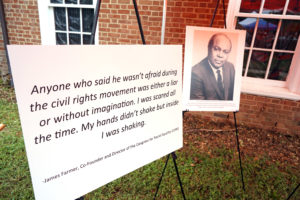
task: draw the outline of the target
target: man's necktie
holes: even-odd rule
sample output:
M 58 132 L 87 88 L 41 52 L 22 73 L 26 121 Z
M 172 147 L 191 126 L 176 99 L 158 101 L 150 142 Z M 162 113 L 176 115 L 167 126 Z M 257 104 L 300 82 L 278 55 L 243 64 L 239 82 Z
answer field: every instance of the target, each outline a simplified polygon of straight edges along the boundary
M 220 70 L 217 70 L 217 83 L 222 96 L 222 99 L 224 99 L 224 90 L 222 78 L 220 72 Z

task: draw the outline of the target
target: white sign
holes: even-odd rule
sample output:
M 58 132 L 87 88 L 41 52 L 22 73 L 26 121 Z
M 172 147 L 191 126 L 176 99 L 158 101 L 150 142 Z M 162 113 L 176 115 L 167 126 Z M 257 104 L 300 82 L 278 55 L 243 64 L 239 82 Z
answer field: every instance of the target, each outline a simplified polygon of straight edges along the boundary
M 185 109 L 192 111 L 239 111 L 241 82 L 243 63 L 245 39 L 246 32 L 243 30 L 230 30 L 218 28 L 197 27 L 187 26 L 186 31 L 185 56 L 183 93 L 184 105 Z
M 157 46 L 130 45 L 126 46 L 8 46 L 19 111 L 30 170 L 36 199 L 50 200 L 57 199 L 75 199 L 142 166 L 151 162 L 182 147 L 182 109 L 181 105 L 182 53 L 182 46 Z

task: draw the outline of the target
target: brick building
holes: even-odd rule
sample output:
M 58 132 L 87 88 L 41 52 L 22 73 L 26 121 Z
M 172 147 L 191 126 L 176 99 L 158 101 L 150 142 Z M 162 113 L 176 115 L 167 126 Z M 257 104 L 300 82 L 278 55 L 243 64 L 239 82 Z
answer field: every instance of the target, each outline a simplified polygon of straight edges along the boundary
M 239 122 L 251 126 L 276 130 L 291 134 L 300 134 L 300 43 L 298 39 L 300 28 L 300 0 L 225 0 L 225 10 L 227 27 L 233 29 L 243 29 L 247 31 L 240 110 L 237 116 Z M 88 44 L 91 29 L 93 14 L 96 4 L 96 0 L 3 0 L 4 10 L 9 44 L 53 44 Z M 131 0 L 102 0 L 95 42 L 97 44 L 142 44 L 133 4 Z M 217 2 L 216 0 L 168 0 L 167 5 L 166 23 L 164 44 L 182 44 L 184 49 L 186 25 L 209 27 Z M 164 0 L 137 0 L 138 7 L 144 32 L 146 44 L 161 44 L 162 21 Z M 2 29 L 0 29 L 0 69 L 1 77 L 5 78 L 8 71 L 6 56 L 2 34 Z M 198 115 L 206 119 L 232 121 L 232 113 L 199 112 Z M 224 28 L 223 2 L 221 1 L 212 27 Z

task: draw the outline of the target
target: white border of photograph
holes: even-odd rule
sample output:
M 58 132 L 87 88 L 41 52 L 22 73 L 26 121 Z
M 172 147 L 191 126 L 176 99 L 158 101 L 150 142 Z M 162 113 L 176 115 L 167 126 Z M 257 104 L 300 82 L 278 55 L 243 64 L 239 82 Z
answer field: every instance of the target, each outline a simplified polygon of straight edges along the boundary
M 191 26 L 187 26 L 186 29 L 185 54 L 184 68 L 183 87 L 183 106 L 185 110 L 194 111 L 237 111 L 239 110 L 241 83 L 243 63 L 244 53 L 244 49 L 246 33 L 244 30 L 231 30 L 220 28 L 201 27 Z M 233 64 L 235 68 L 234 89 L 233 100 L 190 100 L 191 78 L 192 67 L 194 66 L 208 56 L 208 43 L 211 37 L 217 33 L 223 33 L 229 37 L 231 41 L 232 45 L 231 51 L 228 57 L 227 61 Z

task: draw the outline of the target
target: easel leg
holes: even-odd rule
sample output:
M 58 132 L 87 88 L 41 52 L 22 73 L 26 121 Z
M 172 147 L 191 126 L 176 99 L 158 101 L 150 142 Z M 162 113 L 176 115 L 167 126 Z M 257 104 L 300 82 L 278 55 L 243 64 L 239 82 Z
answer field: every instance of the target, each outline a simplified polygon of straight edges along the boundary
M 101 0 L 97 0 L 96 9 L 94 13 L 93 22 L 92 31 L 91 33 L 90 44 L 94 44 L 95 35 L 97 24 L 99 13 L 100 12 Z
M 216 15 L 216 11 L 217 12 L 220 1 L 221 0 L 218 0 L 213 14 L 210 24 L 210 27 L 214 26 L 213 25 L 214 20 Z
M 242 181 L 243 189 L 245 192 L 245 187 L 243 173 L 242 163 L 241 159 L 240 150 L 239 144 L 238 131 L 236 119 L 236 112 L 234 112 L 234 119 L 236 132 L 236 136 L 237 148 L 239 156 L 239 161 L 241 173 L 241 179 Z
M 170 154 L 168 154 L 167 159 L 165 163 L 165 165 L 161 176 L 159 182 L 157 186 L 157 189 L 155 194 L 154 199 L 155 200 L 160 186 L 161 182 L 165 172 L 167 165 L 169 160 Z
M 133 2 L 134 6 L 137 19 L 139 28 L 142 41 L 142 42 L 145 46 L 146 43 L 144 37 L 143 29 L 142 26 L 139 13 L 137 5 L 136 0 L 133 0 Z
M 289 200 L 299 187 L 300 186 L 300 182 L 298 185 L 289 196 L 287 199 L 288 200 Z
M 179 173 L 178 168 L 176 162 L 177 157 L 175 153 L 176 152 L 172 152 L 172 156 L 174 165 L 176 172 L 179 183 L 181 188 L 181 192 L 184 200 L 186 200 L 182 184 Z
M 184 200 L 186 200 L 182 184 L 179 173 L 178 168 L 176 162 L 177 157 L 175 153 L 176 152 L 172 152 L 171 154 L 168 154 L 166 162 L 161 176 L 159 182 L 157 186 L 157 189 L 155 194 L 154 199 L 155 200 L 158 192 L 159 190 L 160 185 L 166 169 L 170 156 L 172 154 L 173 161 L 177 176 L 180 186 L 182 195 Z

